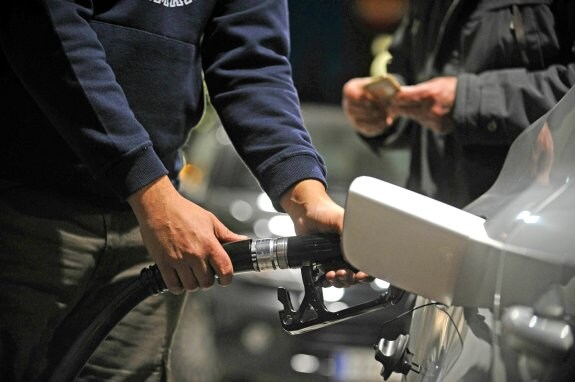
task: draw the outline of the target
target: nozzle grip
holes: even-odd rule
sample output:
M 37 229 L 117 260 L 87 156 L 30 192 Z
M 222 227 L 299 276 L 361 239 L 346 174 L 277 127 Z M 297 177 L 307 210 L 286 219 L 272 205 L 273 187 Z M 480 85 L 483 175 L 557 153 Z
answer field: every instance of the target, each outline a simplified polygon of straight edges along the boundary
M 256 271 L 251 254 L 251 246 L 252 240 L 250 239 L 240 241 L 223 244 L 223 247 L 229 256 L 233 266 L 234 273 L 241 273 L 245 272 Z
M 321 264 L 327 264 L 336 262 L 340 263 L 344 262 L 342 255 L 340 243 L 340 235 L 335 234 L 313 234 L 290 237 L 287 238 L 287 246 L 289 249 L 288 263 L 290 268 L 300 268 L 304 265 L 308 265 L 312 263 Z

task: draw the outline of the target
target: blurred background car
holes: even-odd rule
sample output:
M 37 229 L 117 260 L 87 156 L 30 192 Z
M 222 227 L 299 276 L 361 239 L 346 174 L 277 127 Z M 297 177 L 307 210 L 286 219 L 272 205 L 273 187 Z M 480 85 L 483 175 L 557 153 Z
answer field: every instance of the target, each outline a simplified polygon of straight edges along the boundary
M 203 351 L 212 355 L 206 357 L 201 369 L 217 369 L 216 375 L 204 380 L 231 381 L 379 381 L 380 364 L 374 359 L 372 346 L 377 340 L 385 317 L 396 316 L 402 312 L 402 306 L 394 307 L 370 313 L 315 331 L 293 336 L 282 330 L 278 313 L 282 307 L 277 298 L 277 287 L 282 286 L 291 292 L 296 308 L 303 295 L 303 286 L 299 269 L 238 274 L 229 288 L 216 287 L 198 294 L 190 294 L 189 310 L 202 312 L 186 313 L 189 317 L 180 328 L 178 347 L 185 364 L 186 354 Z M 192 134 L 186 149 L 186 164 L 181 174 L 181 192 L 189 199 L 211 211 L 230 229 L 254 239 L 295 235 L 293 224 L 287 214 L 276 211 L 235 151 L 212 109 L 210 109 L 199 129 Z M 343 206 L 348 188 L 353 179 L 359 175 L 367 175 L 401 184 L 407 171 L 407 153 L 403 150 L 391 150 L 379 155 L 370 152 L 355 134 L 338 106 L 326 104 L 302 104 L 302 113 L 313 142 L 325 159 L 328 171 L 329 193 L 336 202 Z M 327 309 L 334 311 L 374 299 L 386 290 L 388 284 L 380 279 L 371 283 L 343 289 L 329 288 L 323 290 Z M 198 326 L 198 320 L 206 320 L 206 314 L 210 320 Z M 187 342 L 193 336 L 197 341 Z

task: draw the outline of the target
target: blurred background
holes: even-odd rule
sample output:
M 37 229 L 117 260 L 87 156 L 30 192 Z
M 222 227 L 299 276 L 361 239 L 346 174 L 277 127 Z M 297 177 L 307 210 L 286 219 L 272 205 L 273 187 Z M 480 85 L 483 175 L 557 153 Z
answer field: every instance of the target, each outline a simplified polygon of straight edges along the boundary
M 278 313 L 282 308 L 277 299 L 277 287 L 282 286 L 289 290 L 296 308 L 303 292 L 299 269 L 237 275 L 231 285 L 225 288 L 216 286 L 207 291 L 188 294 L 186 306 L 173 351 L 173 366 L 177 382 L 283 382 L 330 381 L 361 382 L 382 381 L 380 374 L 381 365 L 374 358 L 373 345 L 378 341 L 383 321 L 401 310 L 378 311 L 312 332 L 293 336 L 282 330 Z M 407 174 L 408 153 L 403 150 L 389 150 L 377 156 L 356 136 L 341 110 L 341 89 L 347 80 L 372 73 L 374 60 L 386 44 L 380 42 L 396 28 L 406 9 L 405 0 L 289 0 L 292 44 L 291 57 L 294 81 L 300 95 L 304 120 L 314 143 L 326 161 L 330 195 L 343 206 L 349 183 L 358 176 L 367 175 L 402 185 Z M 289 216 L 276 212 L 232 147 L 213 109 L 208 109 L 204 119 L 191 135 L 185 151 L 186 165 L 181 174 L 182 191 L 187 197 L 211 211 L 233 231 L 254 238 L 264 238 L 295 235 Z M 388 285 L 382 280 L 377 280 L 370 284 L 343 289 L 328 288 L 323 290 L 327 308 L 334 311 L 372 299 L 384 292 Z

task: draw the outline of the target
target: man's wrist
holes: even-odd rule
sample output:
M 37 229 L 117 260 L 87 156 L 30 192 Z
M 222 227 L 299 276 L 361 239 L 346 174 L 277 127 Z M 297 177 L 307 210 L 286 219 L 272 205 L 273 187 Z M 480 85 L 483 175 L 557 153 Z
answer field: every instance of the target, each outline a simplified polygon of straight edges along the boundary
M 329 199 L 325 186 L 321 181 L 314 179 L 306 179 L 297 183 L 285 192 L 280 199 L 280 204 L 284 210 L 290 215 L 299 213 L 303 210 L 305 210 L 307 205 L 316 201 L 320 201 L 324 199 Z
M 143 187 L 128 197 L 127 201 L 130 206 L 136 215 L 138 217 L 143 214 L 149 213 L 151 208 L 158 207 L 158 204 L 162 204 L 161 200 L 165 199 L 171 193 L 175 191 L 175 188 L 167 176 L 163 176 Z

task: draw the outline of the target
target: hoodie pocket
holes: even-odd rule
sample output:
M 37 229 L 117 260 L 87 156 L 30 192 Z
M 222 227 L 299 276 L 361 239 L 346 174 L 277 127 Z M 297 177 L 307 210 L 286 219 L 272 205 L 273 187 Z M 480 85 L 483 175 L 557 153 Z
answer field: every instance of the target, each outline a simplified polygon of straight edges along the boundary
M 135 29 L 99 22 L 92 22 L 92 27 L 96 32 L 106 52 L 106 58 L 115 73 L 117 81 L 121 86 L 136 117 L 151 136 L 155 149 L 161 157 L 175 152 L 186 140 L 188 131 L 200 120 L 203 107 L 203 94 L 201 65 L 197 46 Z

